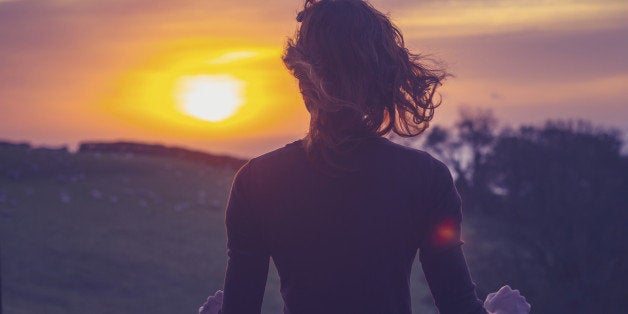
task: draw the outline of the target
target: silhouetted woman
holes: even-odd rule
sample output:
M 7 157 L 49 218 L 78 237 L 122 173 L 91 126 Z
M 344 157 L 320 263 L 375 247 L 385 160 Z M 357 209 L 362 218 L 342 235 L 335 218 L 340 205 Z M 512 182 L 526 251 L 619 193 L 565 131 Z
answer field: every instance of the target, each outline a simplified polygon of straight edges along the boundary
M 301 25 L 294 39 L 288 41 L 283 60 L 298 81 L 305 104 L 311 116 L 310 129 L 305 138 L 250 160 L 236 173 L 226 211 L 228 263 L 224 285 L 223 314 L 260 313 L 271 256 L 279 273 L 285 314 L 384 314 L 411 313 L 410 294 L 410 272 L 417 252 L 436 305 L 441 313 L 487 313 L 478 297 L 461 248 L 461 201 L 447 167 L 427 153 L 398 145 L 381 136 L 391 132 L 407 137 L 419 135 L 427 126 L 438 104 L 433 95 L 447 73 L 427 67 L 419 57 L 406 49 L 400 32 L 387 17 L 365 2 L 358 0 L 307 1 L 297 18 Z M 211 297 L 202 311 L 219 311 L 220 292 L 216 297 Z

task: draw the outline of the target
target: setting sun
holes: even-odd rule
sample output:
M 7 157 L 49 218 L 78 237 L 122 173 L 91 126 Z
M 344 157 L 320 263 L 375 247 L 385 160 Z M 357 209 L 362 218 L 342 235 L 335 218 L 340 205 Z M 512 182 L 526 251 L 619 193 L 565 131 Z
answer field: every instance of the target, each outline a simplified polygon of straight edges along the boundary
M 212 122 L 217 122 L 223 120 L 232 116 L 243 103 L 243 82 L 229 75 L 198 75 L 196 76 L 190 76 L 179 79 L 175 93 L 178 102 L 177 106 L 185 114 L 204 120 Z

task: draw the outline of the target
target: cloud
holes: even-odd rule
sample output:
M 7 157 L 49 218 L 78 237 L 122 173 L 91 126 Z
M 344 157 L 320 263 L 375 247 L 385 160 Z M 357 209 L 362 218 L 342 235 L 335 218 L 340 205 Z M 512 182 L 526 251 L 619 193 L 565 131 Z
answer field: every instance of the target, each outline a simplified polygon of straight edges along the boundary
M 491 78 L 509 82 L 514 85 L 528 81 L 545 82 L 543 83 L 577 81 L 583 78 L 605 77 L 624 73 L 628 73 L 628 65 L 625 61 L 625 57 L 628 53 L 628 27 L 622 29 L 600 30 L 577 33 L 550 33 L 531 31 L 512 34 L 501 34 L 456 38 L 412 39 L 408 44 L 417 50 L 431 52 L 449 64 L 454 75 L 461 79 L 474 80 Z
M 185 41 L 193 42 L 201 39 L 225 45 L 282 45 L 286 35 L 291 33 L 295 25 L 293 14 L 297 7 L 295 3 L 280 2 L 264 3 L 257 1 L 241 1 L 234 3 L 228 1 L 112 0 L 103 1 L 95 0 L 20 0 L 0 3 L 0 69 L 0 81 L 9 84 L 0 86 L 0 94 L 4 96 L 11 94 L 15 103 L 28 103 L 32 106 L 45 102 L 58 102 L 60 92 L 74 94 L 77 102 L 90 100 L 80 98 L 80 91 L 93 88 L 96 84 L 84 85 L 95 80 L 103 85 L 114 76 L 131 69 L 148 58 L 185 45 Z M 33 88 L 41 95 L 41 101 L 27 101 Z M 187 45 L 186 49 L 195 49 Z M 99 94 L 97 90 L 90 94 Z
M 422 2 L 412 5 L 403 6 L 394 14 L 393 18 L 405 31 L 408 38 L 456 37 L 508 33 L 535 30 L 563 32 L 574 32 L 622 27 L 627 26 L 628 22 L 625 18 L 628 14 L 628 2 L 615 0 L 593 1 L 576 1 L 562 0 L 544 1 L 502 0 L 486 1 L 470 0 L 468 1 L 436 1 Z

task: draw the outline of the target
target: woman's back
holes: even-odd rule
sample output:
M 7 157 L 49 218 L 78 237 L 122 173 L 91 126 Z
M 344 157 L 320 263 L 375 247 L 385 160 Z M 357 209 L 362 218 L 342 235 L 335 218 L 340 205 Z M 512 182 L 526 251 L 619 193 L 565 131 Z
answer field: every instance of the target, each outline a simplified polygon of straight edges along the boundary
M 411 267 L 418 248 L 427 279 L 441 313 L 485 313 L 477 297 L 460 248 L 460 201 L 447 167 L 424 152 L 403 147 L 378 136 L 367 140 L 345 160 L 357 171 L 336 177 L 327 176 L 309 161 L 301 140 L 253 159 L 239 171 L 234 181 L 227 211 L 228 245 L 230 261 L 227 270 L 223 313 L 258 313 L 263 295 L 269 259 L 273 259 L 281 278 L 281 291 L 286 305 L 285 313 L 411 313 L 409 288 Z

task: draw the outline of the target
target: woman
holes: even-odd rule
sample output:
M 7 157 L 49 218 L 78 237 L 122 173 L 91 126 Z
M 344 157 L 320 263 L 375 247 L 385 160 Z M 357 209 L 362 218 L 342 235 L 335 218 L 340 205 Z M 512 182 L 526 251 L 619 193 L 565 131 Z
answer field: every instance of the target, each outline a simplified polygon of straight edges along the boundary
M 283 58 L 287 67 L 298 80 L 305 104 L 311 115 L 310 128 L 305 138 L 250 160 L 236 173 L 226 211 L 228 262 L 223 293 L 210 297 L 201 312 L 219 312 L 221 299 L 223 314 L 260 313 L 271 256 L 279 273 L 285 314 L 411 313 L 409 282 L 411 268 L 417 252 L 436 305 L 441 313 L 487 313 L 482 302 L 478 298 L 460 245 L 461 203 L 448 168 L 427 153 L 398 145 L 381 136 L 391 132 L 407 137 L 419 135 L 426 127 L 439 103 L 434 97 L 436 89 L 447 76 L 445 72 L 427 67 L 420 58 L 407 50 L 400 32 L 386 16 L 362 0 L 308 0 L 297 18 L 301 25 L 294 39 L 289 40 Z M 505 287 L 490 297 L 503 306 L 491 310 L 497 312 L 509 308 L 524 305 L 525 301 L 517 292 Z

